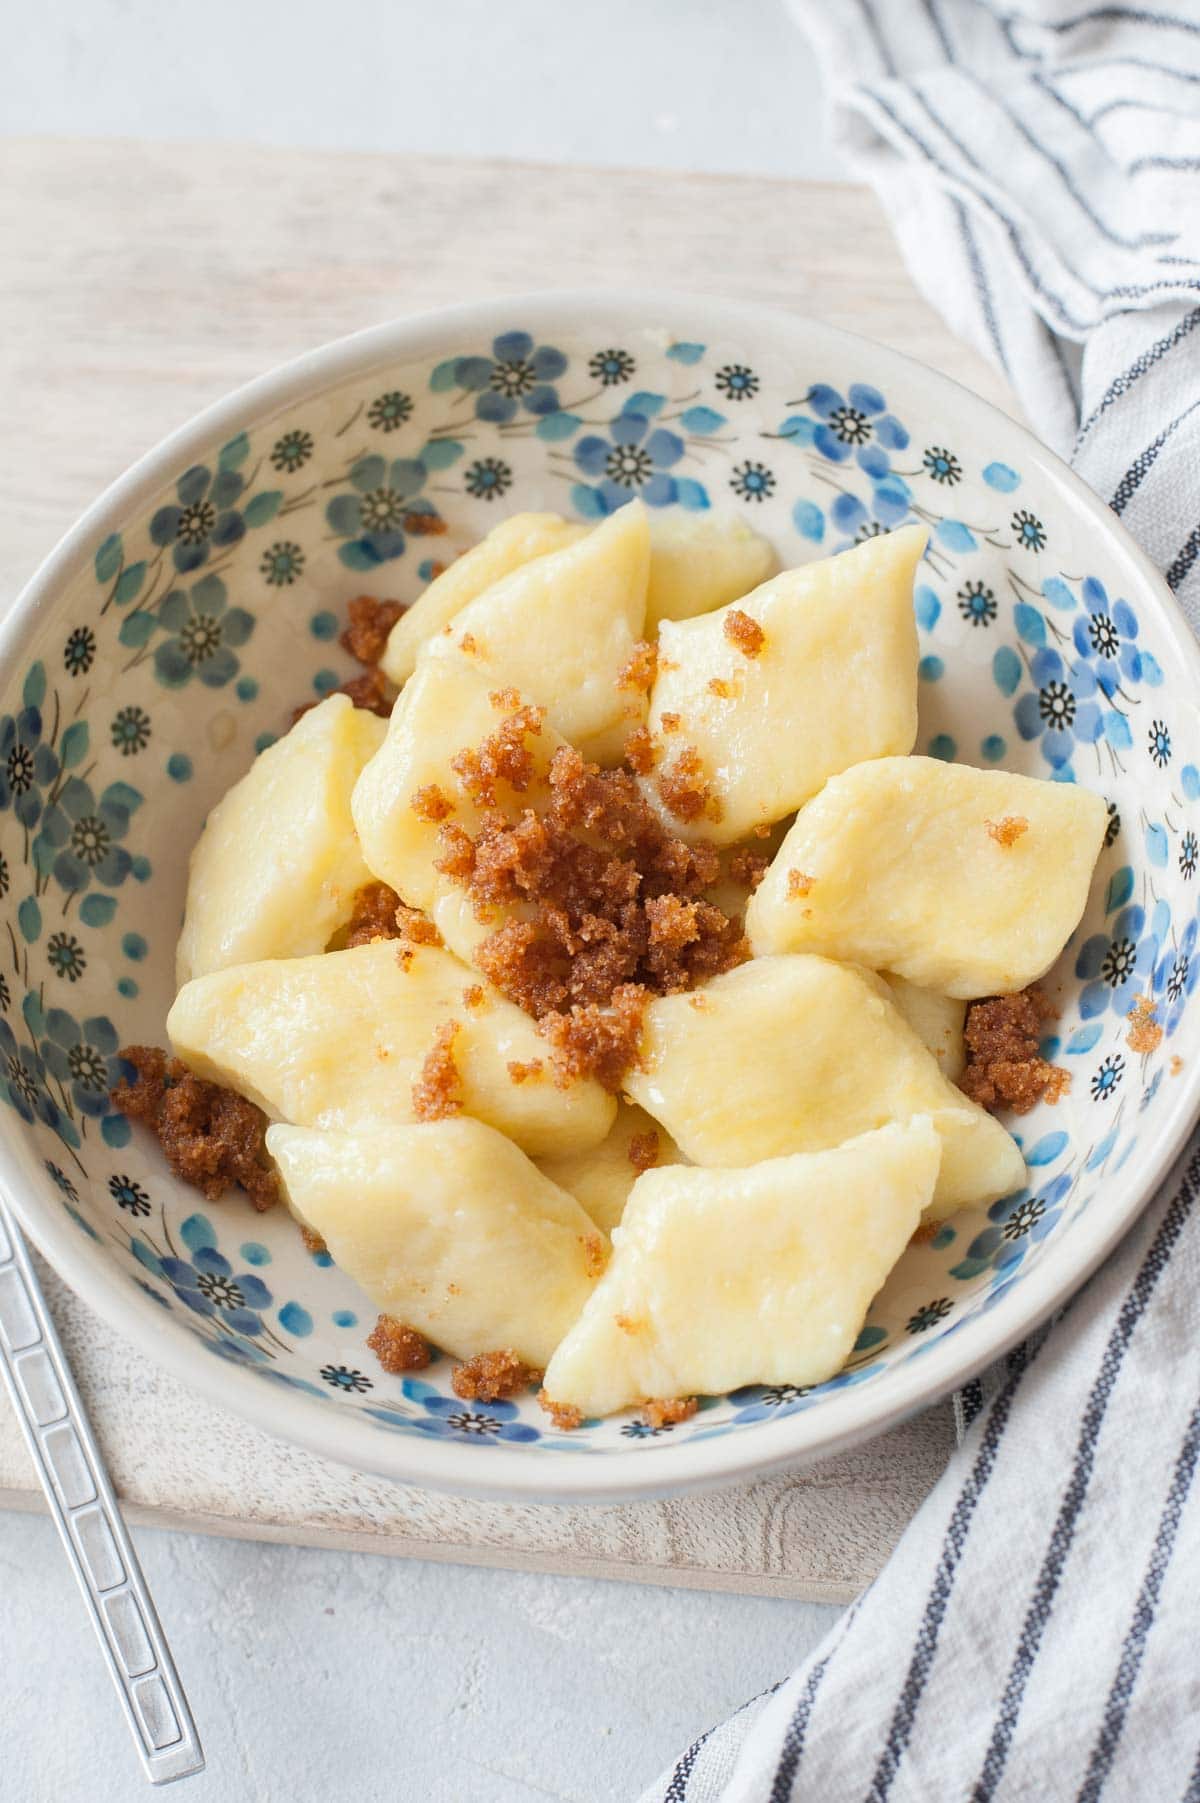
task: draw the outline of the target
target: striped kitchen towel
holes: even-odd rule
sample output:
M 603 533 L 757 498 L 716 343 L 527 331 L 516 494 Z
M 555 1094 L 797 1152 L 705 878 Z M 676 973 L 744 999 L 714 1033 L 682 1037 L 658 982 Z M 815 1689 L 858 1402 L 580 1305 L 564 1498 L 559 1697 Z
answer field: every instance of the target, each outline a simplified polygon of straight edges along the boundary
M 959 1449 L 882 1574 L 803 1667 L 697 1742 L 645 1794 L 644 1803 L 952 1803 L 959 1802 L 1200 1803 L 1200 1485 L 1200 1140 L 1193 1140 L 1165 1188 L 1117 1253 L 1054 1324 L 966 1393 L 972 1419 Z M 881 195 L 916 282 L 953 328 L 1003 367 L 1029 419 L 1113 508 L 1160 566 L 1193 625 L 1200 631 L 1200 0 L 1092 7 L 1070 0 L 790 0 L 822 63 L 841 148 Z

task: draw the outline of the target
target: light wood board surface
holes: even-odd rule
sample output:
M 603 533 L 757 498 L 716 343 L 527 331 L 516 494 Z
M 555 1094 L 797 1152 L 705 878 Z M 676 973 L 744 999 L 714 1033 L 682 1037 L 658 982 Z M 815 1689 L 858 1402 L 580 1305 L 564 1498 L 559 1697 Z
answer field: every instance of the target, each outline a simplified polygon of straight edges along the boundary
M 318 343 L 374 323 L 461 300 L 541 288 L 661 286 L 756 300 L 824 318 L 925 360 L 1015 413 L 1012 395 L 916 294 L 873 196 L 853 186 L 202 145 L 35 140 L 0 143 L 0 395 L 0 606 L 6 605 L 78 512 L 148 446 L 234 386 Z M 200 1402 L 107 1328 L 55 1279 L 47 1279 L 51 1305 L 132 1521 L 424 1557 L 841 1601 L 874 1576 L 942 1467 L 954 1436 L 947 1404 L 863 1448 L 806 1471 L 710 1496 L 598 1509 L 476 1503 L 387 1483 L 299 1452 Z M 38 1507 L 16 1421 L 0 1402 L 0 1505 Z

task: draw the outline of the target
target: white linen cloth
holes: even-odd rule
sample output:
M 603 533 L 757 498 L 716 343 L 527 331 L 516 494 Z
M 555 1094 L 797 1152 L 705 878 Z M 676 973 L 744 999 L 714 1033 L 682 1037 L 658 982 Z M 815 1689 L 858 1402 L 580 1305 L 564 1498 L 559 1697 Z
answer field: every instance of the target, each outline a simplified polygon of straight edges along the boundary
M 1200 1803 L 1200 1487 L 1193 1482 L 1200 1451 L 1200 1144 L 1195 1139 L 1136 1229 L 1055 1324 L 965 1393 L 972 1419 L 961 1446 L 881 1575 L 801 1668 L 692 1746 L 644 1795 L 643 1803 L 1010 1803 L 1016 1802 Z M 881 194 L 917 285 L 956 331 L 1003 367 L 1032 423 L 1116 511 L 1163 571 L 1193 626 L 1200 630 L 1200 0 L 1098 6 L 1063 0 L 791 0 L 821 62 L 842 149 Z

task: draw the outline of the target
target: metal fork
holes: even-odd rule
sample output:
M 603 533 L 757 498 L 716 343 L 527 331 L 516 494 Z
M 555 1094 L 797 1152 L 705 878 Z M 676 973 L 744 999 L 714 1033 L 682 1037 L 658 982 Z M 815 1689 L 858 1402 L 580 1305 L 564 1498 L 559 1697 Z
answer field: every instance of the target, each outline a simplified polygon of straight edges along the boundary
M 56 1525 L 97 1632 L 147 1779 L 156 1786 L 203 1771 L 205 1760 L 185 1694 L 20 1230 L 0 1197 L 0 1365 Z

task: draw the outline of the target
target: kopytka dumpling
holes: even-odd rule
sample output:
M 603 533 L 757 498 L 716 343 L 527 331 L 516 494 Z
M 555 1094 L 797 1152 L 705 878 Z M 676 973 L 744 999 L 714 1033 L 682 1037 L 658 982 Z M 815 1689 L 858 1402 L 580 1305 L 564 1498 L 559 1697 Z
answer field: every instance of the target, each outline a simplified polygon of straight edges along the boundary
M 657 768 L 643 780 L 680 836 L 732 843 L 783 818 L 810 798 L 832 774 L 862 760 L 910 752 L 916 737 L 918 642 L 913 606 L 913 575 L 927 539 L 923 527 L 909 527 L 874 538 L 839 556 L 785 571 L 739 601 L 697 618 L 662 622 L 648 724 L 660 754 Z
M 808 950 L 898 974 L 915 984 L 963 999 L 1018 992 L 1047 972 L 1081 919 L 1108 820 L 1104 799 L 1083 787 L 916 757 L 895 757 L 858 765 L 838 775 L 800 812 L 748 907 L 747 928 L 755 954 Z
M 810 1385 L 836 1374 L 850 1353 L 870 1304 L 901 1254 L 931 1199 L 942 1145 L 928 1118 L 914 1117 L 821 1152 L 784 1156 L 741 1168 L 714 1170 L 674 1167 L 648 1171 L 635 1185 L 614 1240 L 612 1262 L 547 1367 L 545 1394 L 588 1415 L 602 1415 L 651 1399 L 722 1393 L 749 1383 Z

